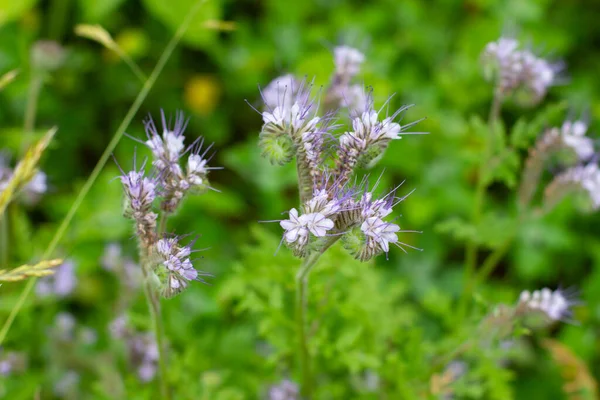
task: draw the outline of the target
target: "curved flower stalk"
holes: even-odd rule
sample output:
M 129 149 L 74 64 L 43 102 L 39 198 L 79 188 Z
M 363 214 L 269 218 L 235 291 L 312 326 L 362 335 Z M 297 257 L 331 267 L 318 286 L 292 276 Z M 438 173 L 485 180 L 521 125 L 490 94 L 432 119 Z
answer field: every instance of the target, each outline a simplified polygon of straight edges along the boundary
M 125 197 L 124 216 L 133 220 L 140 249 L 140 262 L 144 278 L 144 288 L 154 326 L 154 333 L 157 342 L 162 398 L 170 398 L 166 377 L 165 347 L 160 307 L 160 296 L 170 298 L 182 292 L 193 281 L 203 281 L 200 277 L 209 275 L 195 270 L 190 256 L 192 252 L 191 244 L 185 245 L 181 243 L 182 236 L 165 236 L 165 227 L 168 216 L 176 211 L 186 195 L 203 193 L 210 188 L 207 177 L 209 171 L 216 168 L 208 167 L 209 160 L 206 156 L 210 146 L 202 151 L 202 140 L 197 140 L 186 148 L 184 132 L 187 123 L 182 113 L 177 113 L 174 124 L 167 123 L 165 115 L 161 111 L 162 132 L 159 132 L 152 119 L 148 118 L 145 123 L 147 140 L 142 142 L 152 151 L 152 171 L 147 175 L 145 171 L 146 162 L 137 170 L 135 159 L 133 171 L 126 172 L 121 169 L 121 181 L 123 185 Z M 154 208 L 157 201 L 161 203 L 159 209 Z
M 261 114 L 263 121 L 259 142 L 263 156 L 273 164 L 281 165 L 296 160 L 300 204 L 288 211 L 288 218 L 278 221 L 283 230 L 282 242 L 297 256 L 304 259 L 296 277 L 296 314 L 303 398 L 310 399 L 312 391 L 312 378 L 306 331 L 306 289 L 309 273 L 321 255 L 340 238 L 345 248 L 357 259 L 366 261 L 382 253 L 388 253 L 392 244 L 402 249 L 415 247 L 399 242 L 398 234 L 411 231 L 401 230 L 397 224 L 383 220 L 403 198 L 395 197 L 395 190 L 377 199 L 366 183 L 365 177 L 358 186 L 351 184 L 359 168 L 374 166 L 393 140 L 401 139 L 402 135 L 416 132 L 405 132 L 416 123 L 400 124 L 397 117 L 411 106 L 404 106 L 389 116 L 374 108 L 372 94 L 365 94 L 363 89 L 350 83 L 359 72 L 365 56 L 360 52 L 344 45 L 335 49 L 335 72 L 322 100 L 311 96 L 311 85 L 287 75 L 275 79 L 261 93 L 264 103 Z M 345 129 L 336 123 L 340 107 L 348 107 L 352 125 Z M 356 99 L 349 99 L 348 93 L 358 94 Z

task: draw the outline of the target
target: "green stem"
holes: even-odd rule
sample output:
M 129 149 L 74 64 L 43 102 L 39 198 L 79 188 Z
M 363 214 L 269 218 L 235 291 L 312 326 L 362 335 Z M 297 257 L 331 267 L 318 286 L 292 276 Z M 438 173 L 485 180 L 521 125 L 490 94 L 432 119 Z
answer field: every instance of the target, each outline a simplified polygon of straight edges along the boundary
M 159 371 L 159 383 L 161 394 L 161 398 L 168 400 L 172 397 L 169 388 L 167 374 L 166 351 L 160 301 L 156 291 L 152 286 L 151 279 L 151 270 L 148 262 L 149 256 L 146 250 L 141 250 L 140 258 L 142 261 L 142 268 L 144 276 L 144 291 L 147 301 L 150 315 L 152 322 L 153 329 L 157 344 L 159 356 L 158 355 Z
M 473 279 L 477 262 L 478 248 L 478 244 L 476 240 L 468 240 L 465 251 L 465 269 L 463 281 L 463 289 L 459 304 L 459 311 L 458 315 L 461 320 L 465 317 L 468 307 L 468 301 L 472 294 L 473 288 Z M 480 160 L 478 169 L 475 195 L 472 218 L 472 225 L 477 229 L 481 221 L 483 206 L 485 199 L 487 185 L 484 178 L 486 163 L 488 162 L 492 148 L 491 144 L 492 138 L 486 136 L 484 155 Z M 496 89 L 490 110 L 488 123 L 491 134 L 495 128 L 495 125 L 500 116 L 502 101 L 502 94 Z
M 301 267 L 296 276 L 296 318 L 299 350 L 301 374 L 301 391 L 304 399 L 309 400 L 312 398 L 312 380 L 310 356 L 308 347 L 306 314 L 307 302 L 306 293 L 309 273 L 322 253 L 317 252 L 311 254 L 305 258 Z
M 142 88 L 111 141 L 105 150 L 92 173 L 82 188 L 77 197 L 58 229 L 43 255 L 42 259 L 46 260 L 51 256 L 84 199 L 117 145 L 131 121 L 137 112 L 153 86 L 175 48 L 183 36 L 200 7 L 207 0 L 199 0 L 192 8 L 174 36 L 168 44 L 161 56 L 150 76 Z M 0 345 L 3 343 L 10 328 L 13 322 L 36 283 L 37 279 L 31 278 L 27 283 L 5 323 L 0 331 Z
M 24 125 L 23 132 L 24 138 L 21 145 L 22 153 L 24 153 L 33 140 L 33 133 L 35 125 L 35 121 L 37 112 L 37 108 L 39 97 L 43 84 L 43 77 L 41 72 L 36 70 L 32 70 L 32 75 L 28 91 L 24 120 Z
M 514 238 L 512 235 L 502 243 L 501 246 L 496 249 L 487 257 L 475 276 L 472 281 L 471 286 L 473 289 L 480 283 L 486 280 L 489 275 L 494 271 L 499 262 L 507 252 Z
M 322 254 L 324 254 L 341 236 L 330 236 L 319 250 L 311 253 L 304 260 L 296 276 L 296 290 L 295 313 L 297 329 L 301 375 L 301 390 L 304 400 L 310 400 L 312 396 L 313 386 L 311 367 L 310 353 L 308 347 L 307 322 L 306 316 L 307 304 L 307 287 L 309 274 Z

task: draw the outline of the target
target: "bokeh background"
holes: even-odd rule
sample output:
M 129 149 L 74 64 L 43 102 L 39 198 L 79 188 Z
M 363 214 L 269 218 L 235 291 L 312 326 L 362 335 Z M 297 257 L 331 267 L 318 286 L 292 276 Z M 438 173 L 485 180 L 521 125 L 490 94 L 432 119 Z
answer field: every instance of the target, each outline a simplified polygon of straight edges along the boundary
M 405 240 L 425 251 L 405 254 L 396 249 L 367 268 L 383 280 L 401 283 L 403 298 L 421 318 L 415 321 L 425 333 L 452 324 L 454 302 L 461 292 L 465 245 L 458 227 L 471 213 L 477 167 L 475 163 L 483 142 L 469 122 L 474 114 L 486 119 L 493 90 L 483 79 L 479 57 L 484 45 L 504 34 L 514 35 L 544 55 L 565 62 L 563 85 L 553 88 L 541 106 L 526 109 L 509 102 L 502 112 L 507 125 L 522 117 L 531 119 L 546 107 L 565 102 L 563 115 L 587 118 L 594 138 L 600 116 L 599 3 L 593 0 L 561 1 L 542 0 L 346 1 L 208 0 L 173 54 L 126 133 L 142 139 L 144 116 L 183 110 L 189 117 L 188 138 L 205 137 L 217 152 L 211 164 L 225 168 L 210 175 L 215 191 L 186 200 L 183 208 L 169 223 L 169 231 L 199 235 L 196 248 L 206 248 L 197 267 L 214 275 L 209 286 L 197 284 L 175 299 L 163 302 L 168 335 L 177 355 L 172 367 L 183 398 L 255 398 L 288 373 L 266 359 L 260 339 L 264 327 L 255 315 L 236 311 L 242 278 L 261 283 L 260 262 L 268 257 L 282 268 L 295 269 L 285 248 L 274 256 L 280 232 L 276 224 L 257 224 L 261 220 L 280 219 L 280 213 L 296 205 L 295 169 L 273 167 L 260 158 L 257 140 L 262 118 L 247 104 L 260 105 L 258 87 L 288 71 L 326 86 L 333 70 L 332 48 L 341 43 L 359 47 L 367 56 L 359 79 L 372 86 L 378 105 L 394 93 L 392 108 L 414 103 L 403 121 L 428 117 L 417 127 L 428 136 L 408 136 L 391 146 L 373 174 L 385 169 L 384 183 L 387 187 L 405 181 L 401 191 L 417 190 L 399 206 L 401 227 L 424 231 Z M 0 93 L 0 147 L 16 157 L 21 146 L 23 118 L 30 79 L 30 49 L 37 39 L 57 40 L 67 51 L 64 64 L 47 78 L 39 99 L 36 134 L 56 125 L 60 128 L 42 163 L 50 191 L 35 205 L 10 207 L 10 266 L 38 259 L 143 85 L 114 52 L 73 33 L 78 23 L 100 23 L 148 75 L 194 0 L 79 0 L 19 1 L 0 0 L 0 73 L 19 68 L 19 76 Z M 120 355 L 125 351 L 110 339 L 107 326 L 115 317 L 115 300 L 124 289 L 100 261 L 108 243 L 120 243 L 126 256 L 136 258 L 130 223 L 121 216 L 121 188 L 115 163 L 109 161 L 70 225 L 56 253 L 73 261 L 78 285 L 67 297 L 32 297 L 18 316 L 2 350 L 24 353 L 28 365 L 0 381 L 5 398 L 54 398 L 112 398 L 108 386 L 120 378 L 131 398 L 152 398 L 153 385 L 141 383 Z M 549 215 L 520 227 L 518 239 L 478 295 L 490 303 L 513 303 L 521 290 L 575 286 L 583 303 L 575 311 L 576 323 L 562 324 L 546 333 L 567 347 L 600 379 L 600 220 L 597 214 L 583 213 L 568 199 Z M 533 342 L 529 361 L 516 367 L 511 385 L 514 398 L 565 399 L 560 371 L 545 348 Z M 506 182 L 493 184 L 486 207 L 497 217 L 489 222 L 489 246 L 483 246 L 482 259 L 498 242 L 493 233 L 505 229 L 504 218 L 514 212 L 514 187 Z M 56 344 L 57 314 L 66 313 L 95 335 L 89 344 Z M 0 288 L 0 314 L 4 321 L 24 285 L 7 284 Z M 122 166 L 131 166 L 136 142 L 124 136 L 113 154 Z M 143 295 L 139 295 L 129 315 L 142 328 L 146 322 Z M 346 398 L 399 398 L 346 392 Z M 206 20 L 232 21 L 206 30 Z M 490 398 L 488 389 L 463 398 Z M 67 391 L 55 388 L 58 382 L 71 385 Z

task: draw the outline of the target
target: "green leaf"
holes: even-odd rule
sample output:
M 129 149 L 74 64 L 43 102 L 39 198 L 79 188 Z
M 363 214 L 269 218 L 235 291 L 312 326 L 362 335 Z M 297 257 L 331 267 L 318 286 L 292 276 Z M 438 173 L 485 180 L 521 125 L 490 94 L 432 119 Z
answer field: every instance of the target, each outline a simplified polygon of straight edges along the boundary
M 206 47 L 216 38 L 217 32 L 204 26 L 207 20 L 219 20 L 222 13 L 220 0 L 207 0 L 202 4 L 200 9 L 192 21 L 183 38 L 187 43 L 195 47 L 200 48 Z M 168 1 L 160 0 L 143 0 L 143 4 L 149 12 L 163 23 L 174 32 L 178 29 L 180 25 L 192 8 L 199 0 L 172 0 Z
M 104 0 L 100 1 L 94 0 L 78 0 L 79 6 L 82 12 L 83 16 L 83 20 L 86 22 L 99 22 L 116 10 L 125 0 Z
M 22 16 L 37 3 L 37 0 L 0 0 L 0 26 L 12 20 L 16 20 Z

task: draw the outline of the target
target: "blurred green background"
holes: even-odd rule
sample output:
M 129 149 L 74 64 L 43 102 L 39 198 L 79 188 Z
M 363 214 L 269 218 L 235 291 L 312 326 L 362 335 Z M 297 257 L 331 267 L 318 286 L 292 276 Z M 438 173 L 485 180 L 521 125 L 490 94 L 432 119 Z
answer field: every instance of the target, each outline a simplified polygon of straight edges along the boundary
M 274 256 L 281 230 L 274 224 L 258 225 L 256 221 L 278 219 L 281 212 L 297 205 L 294 167 L 274 168 L 261 158 L 257 143 L 262 118 L 244 101 L 259 106 L 258 85 L 264 86 L 277 76 L 290 72 L 326 85 L 333 70 L 332 47 L 343 42 L 361 49 L 367 56 L 360 79 L 373 88 L 378 105 L 395 92 L 391 108 L 414 102 L 404 121 L 428 117 L 417 127 L 428 136 L 408 136 L 390 147 L 374 174 L 385 168 L 384 187 L 405 181 L 402 191 L 417 190 L 399 206 L 400 226 L 424 231 L 405 240 L 425 251 L 405 254 L 396 249 L 373 266 L 357 265 L 386 280 L 403 284 L 403 297 L 413 312 L 426 316 L 416 322 L 424 332 L 452 323 L 452 302 L 462 290 L 464 243 L 450 226 L 470 217 L 477 161 L 483 142 L 470 123 L 471 115 L 487 116 L 493 88 L 482 77 L 479 56 L 485 44 L 509 32 L 550 58 L 566 62 L 564 85 L 554 87 L 540 107 L 525 110 L 509 102 L 502 112 L 507 125 L 522 117 L 531 119 L 543 108 L 566 100 L 564 116 L 587 117 L 594 138 L 600 113 L 599 2 L 538 0 L 346 1 L 207 0 L 126 132 L 133 137 L 144 138 L 142 119 L 149 113 L 157 118 L 161 109 L 170 114 L 181 108 L 189 116 L 188 141 L 202 135 L 217 151 L 212 163 L 225 169 L 211 173 L 211 182 L 218 191 L 186 200 L 183 208 L 169 223 L 169 230 L 200 235 L 196 248 L 206 248 L 196 266 L 215 275 L 210 286 L 196 284 L 177 298 L 164 302 L 167 332 L 176 354 L 172 369 L 182 398 L 259 398 L 269 386 L 290 374 L 265 360 L 260 322 L 251 315 L 236 312 L 236 265 L 245 264 L 244 279 L 261 281 L 260 266 L 252 273 L 253 264 L 272 256 L 270 263 L 294 270 L 286 248 Z M 30 77 L 30 49 L 37 39 L 57 40 L 67 50 L 64 64 L 47 78 L 39 98 L 36 133 L 56 125 L 60 128 L 41 165 L 48 177 L 49 191 L 37 205 L 10 207 L 11 244 L 10 266 L 38 259 L 143 85 L 119 57 L 99 44 L 74 35 L 75 24 L 101 24 L 148 75 L 194 0 L 48 0 L 0 1 L 0 74 L 19 68 L 19 76 L 0 93 L 0 146 L 16 157 L 21 145 L 21 133 Z M 99 266 L 106 244 L 118 241 L 128 257 L 136 257 L 130 222 L 121 217 L 121 189 L 115 164 L 110 160 L 80 208 L 56 252 L 76 262 L 77 289 L 66 298 L 32 299 L 18 316 L 3 349 L 25 353 L 28 362 L 25 370 L 0 381 L 7 399 L 58 396 L 55 386 L 70 371 L 76 371 L 79 381 L 66 398 L 112 398 L 107 389 L 117 370 L 131 398 L 152 398 L 153 385 L 138 383 L 108 335 L 107 324 L 115 317 L 115 300 L 122 289 L 113 275 Z M 519 238 L 487 284 L 478 289 L 487 303 L 514 302 L 520 290 L 576 286 L 583 303 L 575 312 L 576 324 L 564 324 L 547 333 L 568 346 L 600 378 L 600 234 L 598 214 L 582 214 L 571 201 L 565 201 L 549 215 L 519 228 Z M 558 368 L 538 343 L 532 343 L 534 355 L 513 377 L 514 398 L 564 399 Z M 487 207 L 491 212 L 489 245 L 482 250 L 482 259 L 498 241 L 493 231 L 503 231 L 506 216 L 514 212 L 514 189 L 509 182 L 493 184 Z M 93 329 L 98 337 L 92 345 L 74 345 L 63 351 L 55 342 L 51 328 L 59 311 L 73 314 L 79 325 Z M 23 283 L 0 287 L 2 321 L 13 307 Z M 124 136 L 113 154 L 122 166 L 130 167 L 136 142 Z M 143 328 L 146 313 L 142 296 L 135 303 L 130 317 Z M 359 392 L 342 392 L 333 398 L 404 398 L 366 395 Z M 221 29 L 206 29 L 205 21 L 232 21 Z M 463 398 L 492 398 L 484 391 Z M 94 368 L 80 360 L 96 360 Z

